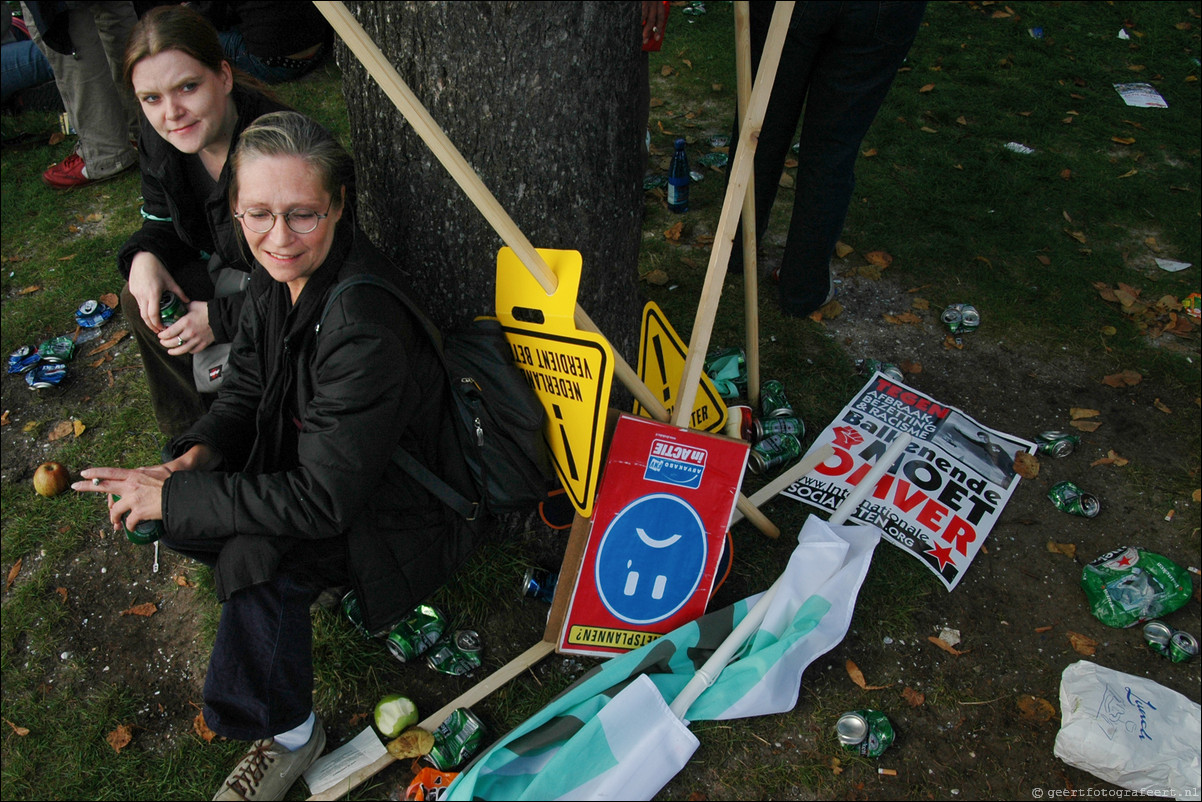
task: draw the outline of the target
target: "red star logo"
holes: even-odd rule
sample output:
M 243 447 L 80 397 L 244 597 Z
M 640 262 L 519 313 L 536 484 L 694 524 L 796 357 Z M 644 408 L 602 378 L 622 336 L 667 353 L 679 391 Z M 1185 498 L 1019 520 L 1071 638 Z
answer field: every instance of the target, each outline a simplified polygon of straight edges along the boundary
M 953 563 L 951 555 L 952 547 L 941 547 L 937 545 L 924 553 L 930 554 L 937 558 L 939 561 L 938 571 L 942 571 L 946 565 Z
M 1130 557 L 1125 556 L 1118 561 L 1118 565 L 1124 567 L 1130 565 Z

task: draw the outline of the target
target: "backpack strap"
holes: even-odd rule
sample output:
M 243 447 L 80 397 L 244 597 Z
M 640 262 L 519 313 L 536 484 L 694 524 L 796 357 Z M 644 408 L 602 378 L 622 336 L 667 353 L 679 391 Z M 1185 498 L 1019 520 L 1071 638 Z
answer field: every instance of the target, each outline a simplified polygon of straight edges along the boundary
M 344 292 L 355 286 L 370 285 L 388 292 L 404 305 L 418 320 L 429 337 L 449 381 L 453 381 L 442 347 L 442 335 L 430 319 L 403 293 L 390 282 L 372 274 L 363 273 L 353 276 L 337 284 L 330 293 L 314 331 L 319 335 L 323 323 L 335 300 Z M 478 501 L 470 501 L 421 463 L 410 453 L 398 444 L 391 458 L 392 462 L 467 521 L 475 521 L 482 505 Z

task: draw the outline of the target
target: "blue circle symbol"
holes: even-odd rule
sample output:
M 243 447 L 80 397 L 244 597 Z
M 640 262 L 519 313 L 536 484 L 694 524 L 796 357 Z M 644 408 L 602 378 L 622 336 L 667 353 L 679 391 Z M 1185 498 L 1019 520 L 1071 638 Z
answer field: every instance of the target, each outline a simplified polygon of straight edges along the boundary
M 695 593 L 704 574 L 708 550 L 704 524 L 696 511 L 679 497 L 668 494 L 654 494 L 641 497 L 628 504 L 611 522 L 599 545 L 595 563 L 595 584 L 601 601 L 611 614 L 630 624 L 651 624 L 668 618 L 682 608 Z

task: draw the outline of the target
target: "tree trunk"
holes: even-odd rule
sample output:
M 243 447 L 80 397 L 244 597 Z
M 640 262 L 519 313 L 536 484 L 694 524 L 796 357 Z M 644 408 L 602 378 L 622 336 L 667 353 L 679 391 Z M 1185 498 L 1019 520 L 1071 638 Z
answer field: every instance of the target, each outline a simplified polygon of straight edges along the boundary
M 579 301 L 619 353 L 630 360 L 635 356 L 641 303 L 636 280 L 642 216 L 642 143 L 646 122 L 646 60 L 642 53 L 639 2 L 349 2 L 350 10 L 530 241 L 537 247 L 579 250 L 584 260 Z M 410 292 L 442 327 L 459 325 L 480 314 L 493 314 L 496 253 L 504 243 L 351 53 L 341 44 L 338 50 L 356 158 L 360 222 L 365 231 L 411 278 Z

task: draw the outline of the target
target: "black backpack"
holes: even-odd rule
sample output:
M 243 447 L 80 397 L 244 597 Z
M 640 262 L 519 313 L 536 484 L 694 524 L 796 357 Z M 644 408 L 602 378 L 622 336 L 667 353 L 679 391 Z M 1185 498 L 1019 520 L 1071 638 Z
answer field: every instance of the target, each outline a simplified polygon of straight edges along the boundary
M 343 292 L 356 285 L 369 284 L 391 293 L 421 322 L 446 371 L 459 424 L 456 428 L 464 458 L 477 493 L 476 499 L 465 498 L 399 445 L 391 460 L 469 522 L 488 514 L 529 511 L 548 496 L 548 481 L 553 475 L 543 433 L 545 410 L 512 359 L 512 352 L 498 320 L 485 318 L 475 320 L 470 327 L 449 332 L 445 337 L 421 310 L 393 284 L 372 274 L 359 274 L 340 282 L 331 292 L 317 326 L 318 332 L 334 300 Z

